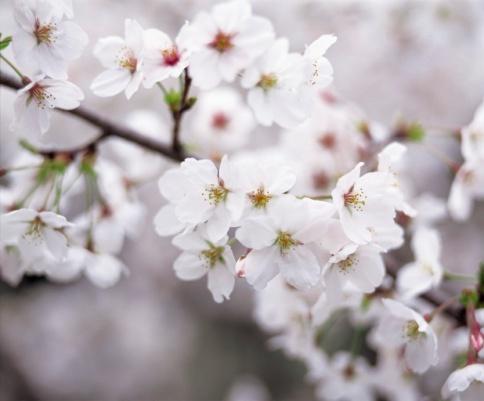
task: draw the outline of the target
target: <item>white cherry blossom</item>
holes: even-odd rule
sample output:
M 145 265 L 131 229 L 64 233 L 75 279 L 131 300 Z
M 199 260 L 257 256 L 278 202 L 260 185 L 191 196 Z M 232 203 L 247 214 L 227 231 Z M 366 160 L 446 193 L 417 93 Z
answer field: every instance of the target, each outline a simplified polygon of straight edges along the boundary
M 442 389 L 442 397 L 445 399 L 449 399 L 453 396 L 452 400 L 459 401 L 476 401 L 481 399 L 484 392 L 484 364 L 475 363 L 477 364 L 471 364 L 455 371 L 448 377 Z
M 39 0 L 16 0 L 14 16 L 18 28 L 13 37 L 13 48 L 16 60 L 21 68 L 31 73 L 41 72 L 53 78 L 66 79 L 68 62 L 79 58 L 88 41 L 86 33 L 76 24 L 70 21 L 64 21 L 61 16 L 65 13 L 72 14 L 72 6 L 64 2 L 59 2 Z
M 243 103 L 241 95 L 236 91 L 229 87 L 221 87 L 210 91 L 204 92 L 199 96 L 194 109 L 194 117 L 190 131 L 190 135 L 185 142 L 192 143 L 198 154 L 202 154 L 213 159 L 221 158 L 222 155 L 238 150 L 249 142 L 251 132 L 255 125 L 253 116 L 249 108 Z
M 190 53 L 187 48 L 186 37 L 187 24 L 180 31 L 174 42 L 166 33 L 156 29 L 149 29 L 144 32 L 144 57 L 143 70 L 145 78 L 143 82 L 145 87 L 150 88 L 157 82 L 161 82 L 171 77 L 178 78 L 182 73 L 184 69 L 188 66 Z
M 404 266 L 398 271 L 397 284 L 399 290 L 405 298 L 412 298 L 428 290 L 439 286 L 443 276 L 443 269 L 440 261 L 441 245 L 440 237 L 435 229 L 420 227 L 414 234 L 412 240 L 412 247 L 415 257 L 415 261 Z
M 100 39 L 97 43 L 94 49 L 94 54 L 106 70 L 96 77 L 91 85 L 91 89 L 97 96 L 108 97 L 116 95 L 124 91 L 128 100 L 139 88 L 144 76 L 142 68 L 143 60 L 144 38 L 144 32 L 142 27 L 135 20 L 129 19 L 125 19 L 125 27 L 124 38 L 116 36 L 111 36 Z
M 239 72 L 250 65 L 256 57 L 262 54 L 270 45 L 274 36 L 272 25 L 267 19 L 252 15 L 251 5 L 248 1 L 235 0 L 218 4 L 213 7 L 210 13 L 200 12 L 187 29 L 186 39 L 189 44 L 189 50 L 193 52 L 190 61 L 190 71 L 195 85 L 203 89 L 211 89 L 222 81 L 233 82 Z
M 329 61 L 324 56 L 326 52 L 337 40 L 336 36 L 332 35 L 323 35 L 307 46 L 304 53 L 304 57 L 310 61 L 312 68 L 311 73 L 310 84 L 315 85 L 320 88 L 323 88 L 327 86 L 332 82 L 333 76 L 333 69 Z
M 339 179 L 335 188 L 332 192 L 332 198 L 339 215 L 344 232 L 351 240 L 358 244 L 378 243 L 385 250 L 399 246 L 403 240 L 403 232 L 394 221 L 395 212 L 392 183 L 392 175 L 382 172 L 371 172 L 360 176 L 360 170 L 364 163 L 359 163 L 355 168 Z
M 72 110 L 78 107 L 84 96 L 80 88 L 68 81 L 46 78 L 43 74 L 33 78 L 31 82 L 17 92 L 17 97 L 14 104 L 15 114 L 15 118 L 10 128 L 23 137 L 36 138 L 44 133 L 49 129 L 52 109 L 57 108 L 65 110 Z
M 237 177 L 227 157 L 223 157 L 218 171 L 212 161 L 189 158 L 184 161 L 179 168 L 170 169 L 160 178 L 159 187 L 162 194 L 170 203 L 163 207 L 154 219 L 158 235 L 173 235 L 187 228 L 193 229 L 198 224 L 206 223 L 207 234 L 213 243 L 225 235 L 232 223 L 238 220 L 242 214 L 244 203 L 244 194 L 238 191 Z
M 51 256 L 57 260 L 62 261 L 66 256 L 68 248 L 68 241 L 62 230 L 73 225 L 64 218 L 66 217 L 47 211 L 39 212 L 32 209 L 19 209 L 0 216 L 0 240 L 3 244 L 14 245 L 18 246 L 22 259 L 27 262 L 31 262 L 45 257 L 46 255 Z
M 314 286 L 319 281 L 321 274 L 321 262 L 318 258 L 319 254 L 317 243 L 326 232 L 328 221 L 334 211 L 333 206 L 329 203 L 313 201 L 308 199 L 301 200 L 288 195 L 277 200 L 265 215 L 245 219 L 236 233 L 236 237 L 242 244 L 251 249 L 244 261 L 244 274 L 248 282 L 257 289 L 263 289 L 271 279 L 280 273 L 289 284 L 299 289 L 306 289 Z
M 231 249 L 227 242 L 228 238 L 226 236 L 215 242 L 210 241 L 204 226 L 197 230 L 189 233 L 182 234 L 174 238 L 173 243 L 184 251 L 174 262 L 174 267 L 177 277 L 183 280 L 195 280 L 207 275 L 207 285 L 216 303 L 221 303 L 224 299 L 229 299 L 234 287 L 235 279 L 235 260 Z
M 433 329 L 420 314 L 409 308 L 401 303 L 391 299 L 383 299 L 382 301 L 389 314 L 383 318 L 377 328 L 376 336 L 379 342 L 387 347 L 395 347 L 404 346 L 404 356 L 407 367 L 413 371 L 420 374 L 437 364 L 438 360 L 437 345 L 437 338 Z
M 307 92 L 302 89 L 306 83 L 308 63 L 299 53 L 289 53 L 289 42 L 285 39 L 278 39 L 267 51 L 245 70 L 241 82 L 244 88 L 249 89 L 248 98 L 248 104 L 252 109 L 258 122 L 267 127 L 274 122 L 285 128 L 293 128 L 303 122 L 308 116 L 311 110 L 308 103 Z

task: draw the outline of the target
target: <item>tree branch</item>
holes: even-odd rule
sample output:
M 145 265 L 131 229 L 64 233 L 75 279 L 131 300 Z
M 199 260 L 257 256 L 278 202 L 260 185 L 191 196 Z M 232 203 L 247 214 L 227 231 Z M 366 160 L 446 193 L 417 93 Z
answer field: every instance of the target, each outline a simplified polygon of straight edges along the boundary
M 92 142 L 80 148 L 76 149 L 76 151 L 86 148 L 110 136 L 121 138 L 176 161 L 180 161 L 184 160 L 186 156 L 180 146 L 172 148 L 143 135 L 128 127 L 110 120 L 90 109 L 81 106 L 73 110 L 58 110 L 65 113 L 73 115 L 97 127 L 102 131 L 101 135 Z M 20 89 L 22 86 L 18 80 L 10 76 L 0 72 L 0 85 L 16 90 Z M 59 150 L 59 152 L 72 153 L 72 150 Z

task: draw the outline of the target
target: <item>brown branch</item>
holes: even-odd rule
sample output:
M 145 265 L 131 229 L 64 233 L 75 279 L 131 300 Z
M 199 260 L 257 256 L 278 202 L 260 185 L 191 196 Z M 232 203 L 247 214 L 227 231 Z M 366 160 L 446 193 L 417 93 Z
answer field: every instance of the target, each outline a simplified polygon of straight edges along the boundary
M 180 131 L 182 118 L 184 113 L 191 108 L 191 106 L 188 101 L 188 96 L 190 89 L 192 80 L 190 76 L 187 67 L 184 71 L 184 79 L 182 95 L 179 104 L 176 108 L 172 110 L 173 121 L 174 121 L 172 133 L 172 147 L 173 151 L 179 153 L 182 149 L 180 141 Z
M 176 161 L 180 161 L 184 160 L 186 156 L 183 151 L 177 137 L 177 147 L 172 148 L 163 144 L 158 141 L 145 136 L 128 127 L 110 120 L 90 109 L 81 106 L 73 110 L 58 110 L 73 115 L 97 127 L 102 131 L 101 135 L 92 142 L 80 148 L 55 151 L 52 152 L 70 153 L 83 150 L 106 138 L 111 136 L 121 138 L 167 157 Z M 10 76 L 0 72 L 0 85 L 16 90 L 20 89 L 22 85 L 18 80 Z M 178 121 L 178 133 L 180 123 Z

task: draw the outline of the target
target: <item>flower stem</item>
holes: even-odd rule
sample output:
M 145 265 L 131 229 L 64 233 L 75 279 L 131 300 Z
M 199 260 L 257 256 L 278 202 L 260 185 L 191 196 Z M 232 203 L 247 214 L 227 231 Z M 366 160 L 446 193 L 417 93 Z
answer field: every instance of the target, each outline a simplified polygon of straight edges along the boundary
M 474 277 L 470 276 L 462 275 L 446 271 L 445 273 L 444 271 L 444 279 L 448 280 L 449 281 L 461 281 L 473 283 L 477 280 Z
M 11 68 L 19 77 L 23 81 L 25 77 L 20 71 L 13 63 L 0 53 L 0 59 L 1 59 L 7 63 Z
M 164 86 L 161 82 L 157 82 L 157 85 L 166 97 L 167 93 L 168 95 L 168 92 Z
M 458 296 L 455 296 L 450 298 L 444 302 L 434 309 L 431 313 L 426 315 L 424 319 L 428 322 L 431 322 L 435 316 L 439 314 L 452 305 L 458 300 Z

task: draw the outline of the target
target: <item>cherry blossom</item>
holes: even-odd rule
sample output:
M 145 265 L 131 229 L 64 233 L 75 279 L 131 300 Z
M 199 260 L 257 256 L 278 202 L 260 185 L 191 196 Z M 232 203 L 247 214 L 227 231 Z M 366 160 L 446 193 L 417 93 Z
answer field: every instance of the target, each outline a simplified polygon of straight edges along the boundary
M 405 348 L 404 355 L 406 364 L 408 368 L 417 373 L 422 373 L 438 363 L 437 342 L 437 338 L 432 328 L 420 314 L 411 309 L 399 302 L 389 299 L 383 299 L 382 302 L 390 314 L 382 319 L 377 329 L 377 336 L 382 344 L 395 347 L 402 346 Z
M 299 289 L 310 288 L 318 282 L 321 274 L 321 262 L 318 258 L 317 242 L 326 231 L 328 220 L 335 211 L 330 203 L 312 201 L 308 199 L 299 200 L 289 195 L 278 200 L 268 211 L 266 215 L 259 216 L 246 219 L 236 233 L 236 237 L 242 244 L 251 249 L 244 261 L 244 273 L 247 281 L 257 289 L 263 289 L 279 272 L 289 284 Z
M 247 67 L 270 46 L 274 36 L 272 25 L 267 19 L 252 15 L 251 5 L 248 1 L 236 0 L 218 4 L 213 7 L 210 13 L 200 12 L 187 29 L 186 37 L 189 48 L 192 53 L 190 61 L 190 69 L 195 85 L 203 89 L 211 89 L 223 81 L 231 82 L 235 80 L 237 74 Z
M 453 400 L 460 401 L 475 401 L 481 398 L 484 393 L 484 364 L 471 364 L 453 372 L 446 381 L 442 389 L 442 396 L 444 399 L 448 399 L 454 396 Z
M 11 129 L 28 138 L 35 138 L 45 133 L 49 128 L 52 109 L 57 108 L 65 110 L 71 110 L 77 108 L 84 97 L 82 91 L 75 85 L 67 81 L 47 78 L 42 74 L 33 78 L 30 83 L 18 91 L 14 106 L 15 110 L 15 118 L 11 125 Z
M 170 169 L 160 178 L 159 187 L 162 194 L 170 203 L 163 207 L 155 218 L 155 225 L 159 235 L 172 235 L 181 231 L 185 228 L 193 228 L 199 224 L 206 223 L 207 234 L 211 241 L 217 241 L 225 235 L 232 223 L 239 219 L 243 210 L 244 194 L 237 191 L 237 178 L 227 157 L 223 157 L 219 171 L 212 162 L 208 160 L 197 160 L 189 158 L 184 161 L 179 168 Z
M 138 89 L 144 77 L 142 67 L 143 62 L 144 34 L 143 28 L 135 20 L 129 19 L 125 19 L 125 26 L 124 39 L 117 36 L 110 36 L 99 40 L 94 49 L 94 54 L 106 70 L 96 77 L 91 85 L 91 89 L 97 96 L 106 97 L 114 96 L 124 91 L 127 99 L 130 99 Z
M 68 248 L 68 241 L 62 230 L 73 225 L 65 219 L 65 217 L 48 211 L 38 212 L 36 210 L 23 208 L 7 213 L 0 216 L 1 235 L 0 239 L 3 244 L 10 244 L 18 246 L 22 259 L 28 262 L 43 258 L 46 254 L 53 257 L 57 260 L 62 261 L 66 256 Z
M 215 301 L 219 303 L 225 299 L 229 299 L 234 287 L 235 279 L 235 260 L 231 248 L 227 244 L 228 237 L 224 237 L 215 242 L 211 241 L 204 227 L 195 231 L 177 236 L 172 243 L 184 251 L 174 262 L 174 268 L 178 277 L 183 280 L 195 280 L 207 275 L 208 283 L 208 287 Z
M 289 42 L 285 39 L 278 39 L 266 52 L 245 70 L 241 82 L 242 87 L 249 89 L 248 98 L 248 104 L 252 109 L 258 122 L 266 127 L 275 122 L 285 128 L 292 128 L 303 122 L 309 116 L 308 100 L 302 88 L 306 83 L 308 62 L 298 53 L 289 53 Z
M 144 83 L 145 87 L 150 88 L 157 82 L 161 82 L 170 77 L 174 78 L 178 78 L 189 63 L 190 53 L 187 48 L 187 42 L 185 38 L 188 25 L 185 25 L 173 42 L 168 35 L 161 31 L 156 29 L 149 29 L 144 32 L 144 43 L 145 41 L 143 71 L 145 76 Z
M 332 81 L 333 69 L 329 61 L 324 56 L 326 52 L 337 40 L 336 36 L 332 35 L 323 35 L 306 47 L 304 54 L 304 57 L 310 61 L 312 66 L 312 72 L 310 82 L 311 85 L 316 85 L 320 88 L 323 88 L 329 85 Z
M 416 260 L 404 266 L 399 270 L 397 282 L 398 288 L 404 297 L 409 298 L 414 297 L 432 288 L 440 285 L 443 275 L 443 269 L 440 262 L 441 244 L 440 238 L 436 230 L 420 226 L 414 234 L 412 241 L 412 247 Z
M 65 13 L 72 14 L 72 8 L 65 3 L 40 0 L 27 1 L 23 0 L 15 0 L 14 16 L 18 28 L 13 37 L 13 47 L 16 60 L 22 68 L 32 73 L 40 72 L 57 79 L 66 79 L 68 63 L 78 58 L 89 41 L 86 33 L 76 24 L 70 21 L 64 21 L 61 15 Z
M 248 143 L 252 131 L 255 125 L 253 116 L 249 108 L 243 103 L 241 95 L 233 89 L 228 87 L 220 87 L 211 91 L 203 92 L 198 98 L 194 111 L 194 117 L 190 131 L 190 137 L 187 138 L 186 142 L 192 144 L 196 152 L 214 159 L 221 158 L 222 155 L 238 150 Z
M 392 185 L 392 175 L 382 172 L 371 172 L 360 176 L 360 170 L 364 163 L 358 163 L 356 167 L 338 180 L 336 187 L 332 192 L 333 201 L 339 215 L 344 232 L 351 240 L 358 244 L 366 244 L 372 242 L 380 243 L 381 247 L 385 250 L 399 246 L 402 241 L 402 232 L 394 221 L 395 209 L 392 194 L 394 189 Z

